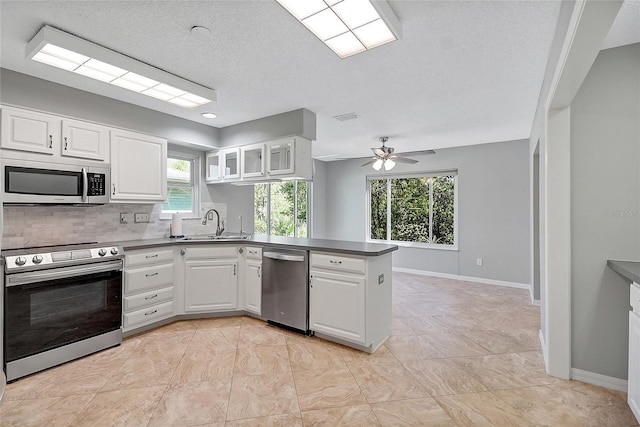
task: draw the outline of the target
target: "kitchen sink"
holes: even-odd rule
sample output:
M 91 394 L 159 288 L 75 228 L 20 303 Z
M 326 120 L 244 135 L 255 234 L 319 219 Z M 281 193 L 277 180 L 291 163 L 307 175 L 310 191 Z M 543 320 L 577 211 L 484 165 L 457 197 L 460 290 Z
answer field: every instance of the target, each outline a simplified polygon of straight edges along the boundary
M 220 236 L 212 235 L 195 235 L 187 236 L 182 240 L 204 241 L 227 240 L 244 240 L 249 239 L 252 235 L 245 234 L 239 235 L 241 234 L 231 234 L 229 235 L 218 235 Z

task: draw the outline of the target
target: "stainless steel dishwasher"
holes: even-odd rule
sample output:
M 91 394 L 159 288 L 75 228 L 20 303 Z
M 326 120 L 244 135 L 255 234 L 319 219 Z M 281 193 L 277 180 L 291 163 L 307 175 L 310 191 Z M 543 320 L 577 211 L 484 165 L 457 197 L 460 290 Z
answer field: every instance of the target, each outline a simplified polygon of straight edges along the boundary
M 262 275 L 262 317 L 270 323 L 308 334 L 308 295 L 309 291 L 308 274 L 308 252 L 303 250 L 275 250 L 263 252 Z

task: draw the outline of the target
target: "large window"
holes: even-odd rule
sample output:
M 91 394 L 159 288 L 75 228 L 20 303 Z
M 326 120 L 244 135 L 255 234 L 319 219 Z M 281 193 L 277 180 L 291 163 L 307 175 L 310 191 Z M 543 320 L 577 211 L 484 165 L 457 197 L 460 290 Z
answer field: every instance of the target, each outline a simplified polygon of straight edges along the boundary
M 254 184 L 254 234 L 297 237 L 308 237 L 309 221 L 308 223 L 309 190 L 310 182 L 294 180 L 275 183 Z
M 440 173 L 428 173 L 419 175 L 384 177 L 368 177 L 369 205 L 369 239 L 375 240 L 416 243 L 435 246 L 456 247 L 456 189 L 457 175 L 455 171 Z
M 198 156 L 191 156 L 184 154 L 170 154 L 167 160 L 167 200 L 162 206 L 162 214 L 168 215 L 174 213 L 181 213 L 186 217 L 197 217 L 199 208 L 198 205 L 198 193 L 197 178 L 199 175 L 197 170 L 198 160 Z

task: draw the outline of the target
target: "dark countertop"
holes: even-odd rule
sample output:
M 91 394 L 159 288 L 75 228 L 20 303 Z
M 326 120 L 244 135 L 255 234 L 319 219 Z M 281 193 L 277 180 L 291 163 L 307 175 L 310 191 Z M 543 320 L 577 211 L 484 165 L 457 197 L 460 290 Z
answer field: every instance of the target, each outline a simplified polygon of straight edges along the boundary
M 640 262 L 628 261 L 611 260 L 607 260 L 607 265 L 612 269 L 624 277 L 628 279 L 633 282 L 640 283 Z
M 258 236 L 246 239 L 204 240 L 187 240 L 180 238 L 166 238 L 135 240 L 119 242 L 113 242 L 123 247 L 126 253 L 127 250 L 141 249 L 159 246 L 173 245 L 177 244 L 182 245 L 205 244 L 242 244 L 246 245 L 255 244 L 259 245 L 295 249 L 313 250 L 365 256 L 379 256 L 389 253 L 398 249 L 398 245 L 323 239 L 314 239 L 272 236 Z

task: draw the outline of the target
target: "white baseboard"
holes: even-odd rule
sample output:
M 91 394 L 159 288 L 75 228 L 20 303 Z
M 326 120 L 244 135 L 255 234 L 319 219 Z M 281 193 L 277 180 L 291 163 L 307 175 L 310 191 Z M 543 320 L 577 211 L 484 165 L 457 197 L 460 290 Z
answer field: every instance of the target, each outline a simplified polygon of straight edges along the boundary
M 453 274 L 411 269 L 397 267 L 393 267 L 393 271 L 404 273 L 452 279 L 455 280 L 468 281 L 485 284 L 530 290 L 530 284 L 512 282 L 483 278 L 457 275 Z
M 628 381 L 621 379 L 579 369 L 571 368 L 570 373 L 572 379 L 610 389 L 627 392 L 628 388 Z
M 541 346 L 543 356 L 545 364 L 545 370 L 548 371 L 547 369 L 548 365 L 548 356 L 546 344 L 542 329 L 540 329 L 539 332 L 539 338 Z

